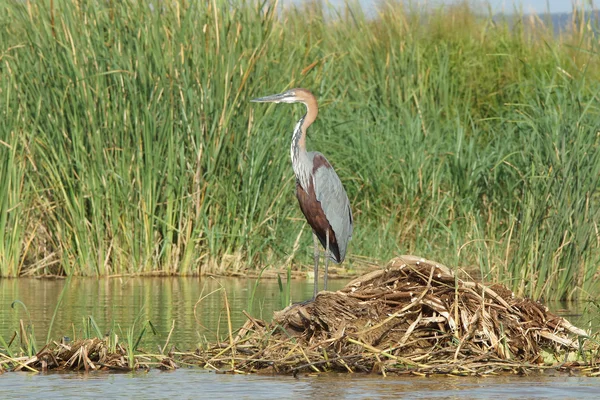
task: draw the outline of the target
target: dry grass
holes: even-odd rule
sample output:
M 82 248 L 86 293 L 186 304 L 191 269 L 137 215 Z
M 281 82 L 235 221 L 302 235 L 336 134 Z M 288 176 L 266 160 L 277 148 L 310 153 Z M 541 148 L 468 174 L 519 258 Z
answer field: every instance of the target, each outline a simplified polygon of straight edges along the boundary
M 486 286 L 476 282 L 459 280 L 446 266 L 412 256 L 394 258 L 384 269 L 359 277 L 337 292 L 321 292 L 314 301 L 293 305 L 275 314 L 273 322 L 269 324 L 250 317 L 233 342 L 218 345 L 195 354 L 204 365 L 216 369 L 227 367 L 230 371 L 288 373 L 335 371 L 393 373 L 417 373 L 488 374 L 500 371 L 565 367 L 586 369 L 589 374 L 598 373 L 598 349 L 587 333 L 548 311 L 540 302 L 514 297 L 513 293 L 500 285 Z M 562 357 L 572 361 L 574 356 L 578 361 L 567 364 L 560 361 Z
M 84 371 L 88 372 L 101 370 L 122 371 L 129 371 L 137 369 L 148 369 L 152 367 L 157 367 L 161 369 L 175 369 L 176 365 L 169 355 L 138 354 L 130 361 L 126 347 L 121 344 L 111 345 L 108 339 L 93 338 L 89 339 L 78 340 L 73 343 L 62 343 L 54 342 L 45 346 L 36 354 L 30 357 L 26 356 L 13 357 L 3 354 L 0 363 L 0 372 L 8 371 Z

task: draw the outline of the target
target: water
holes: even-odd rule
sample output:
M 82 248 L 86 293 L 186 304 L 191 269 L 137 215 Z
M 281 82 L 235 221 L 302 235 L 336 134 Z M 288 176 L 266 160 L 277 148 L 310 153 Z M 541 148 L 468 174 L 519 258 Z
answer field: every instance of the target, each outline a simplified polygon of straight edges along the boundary
M 33 325 L 36 338 L 39 344 L 45 343 L 55 309 L 56 313 L 50 338 L 57 340 L 65 336 L 75 339 L 83 334 L 84 320 L 91 316 L 103 334 L 113 329 L 121 338 L 134 325 L 138 333 L 148 320 L 157 331 L 156 336 L 149 332 L 143 337 L 142 344 L 145 349 L 154 351 L 158 345 L 164 345 L 170 331 L 175 323 L 170 342 L 182 350 L 193 350 L 200 339 L 214 340 L 217 336 L 224 337 L 227 331 L 227 315 L 224 303 L 225 292 L 231 309 L 231 319 L 234 330 L 246 321 L 243 310 L 260 319 L 269 319 L 274 311 L 282 308 L 282 301 L 277 281 L 273 279 L 260 280 L 253 297 L 256 279 L 206 278 L 160 278 L 129 277 L 108 279 L 86 278 L 52 280 L 26 279 L 0 280 L 0 335 L 8 339 L 19 327 L 20 319 L 26 324 Z M 293 282 L 291 291 L 292 301 L 301 301 L 312 297 L 312 283 L 303 280 Z M 334 280 L 330 284 L 330 289 L 336 290 L 345 285 L 346 281 Z M 57 307 L 63 289 L 64 293 L 61 304 Z
M 373 398 L 450 399 L 597 399 L 600 392 L 600 378 L 538 376 L 530 377 L 509 376 L 488 378 L 460 377 L 383 377 L 374 375 L 344 374 L 303 375 L 296 378 L 288 376 L 224 375 L 206 372 L 199 369 L 181 369 L 174 372 L 163 372 L 157 371 L 120 374 L 100 372 L 87 374 L 67 373 L 55 373 L 35 375 L 24 373 L 7 373 L 0 377 L 0 384 L 3 399 L 23 398 L 68 399 L 110 398 L 179 399 L 201 398 L 234 399 L 303 399 L 312 398 L 369 399 Z
M 92 316 L 103 333 L 113 328 L 123 338 L 127 329 L 135 325 L 138 330 L 148 319 L 157 330 L 157 335 L 146 334 L 142 342 L 144 349 L 153 351 L 164 344 L 174 321 L 175 325 L 170 341 L 182 350 L 192 350 L 203 336 L 210 340 L 226 333 L 226 314 L 223 300 L 225 290 L 232 311 L 231 318 L 235 329 L 246 320 L 241 310 L 247 310 L 255 317 L 268 319 L 274 310 L 282 308 L 277 280 L 261 280 L 252 301 L 255 279 L 187 278 L 135 278 L 50 280 L 24 279 L 0 280 L 0 335 L 8 340 L 19 326 L 19 319 L 26 324 L 33 324 L 38 344 L 45 343 L 51 319 L 56 310 L 51 338 L 57 339 L 63 336 L 80 337 L 85 319 Z M 29 373 L 6 373 L 0 377 L 2 398 L 112 398 L 198 398 L 200 394 L 208 398 L 347 398 L 352 399 L 375 398 L 580 398 L 597 398 L 600 391 L 600 378 L 567 377 L 552 371 L 543 375 L 492 377 L 382 377 L 377 375 L 343 374 L 301 375 L 298 379 L 286 376 L 234 375 L 217 374 L 197 368 L 183 368 L 173 372 L 152 371 L 119 374 L 106 372 L 33 374 Z M 581 327 L 597 330 L 600 326 L 600 313 L 595 305 L 551 304 L 550 308 L 568 317 L 570 321 Z M 305 281 L 293 281 L 292 301 L 302 301 L 312 296 L 312 283 Z M 330 282 L 330 289 L 341 288 L 347 281 Z M 22 302 L 25 306 L 10 307 L 15 300 Z M 56 307 L 62 292 L 63 296 L 60 306 Z

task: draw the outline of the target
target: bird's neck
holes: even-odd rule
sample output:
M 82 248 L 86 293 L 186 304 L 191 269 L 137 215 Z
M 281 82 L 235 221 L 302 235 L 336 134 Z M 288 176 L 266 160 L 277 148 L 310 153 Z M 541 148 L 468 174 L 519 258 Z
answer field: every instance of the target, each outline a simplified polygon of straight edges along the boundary
M 312 172 L 312 168 L 310 165 L 310 161 L 306 149 L 306 132 L 308 128 L 316 119 L 318 112 L 317 102 L 312 95 L 304 101 L 307 111 L 305 115 L 299 120 L 294 129 L 291 146 L 291 151 L 292 165 L 298 182 L 307 190 Z
M 318 107 L 315 99 L 312 95 L 303 101 L 307 109 L 306 113 L 298 122 L 294 130 L 292 141 L 292 159 L 294 159 L 294 153 L 306 153 L 306 132 L 308 128 L 316 119 L 318 112 Z
M 305 120 L 306 116 L 303 116 L 298 122 L 295 127 L 293 133 L 291 146 L 292 156 L 292 160 L 298 154 L 303 152 L 306 153 L 306 135 Z
M 310 175 L 311 171 L 306 168 L 309 163 L 308 154 L 306 150 L 306 115 L 299 120 L 294 129 L 291 145 L 291 154 L 292 164 L 297 180 L 306 191 L 308 188 Z
M 311 96 L 304 101 L 307 111 L 302 120 L 303 121 L 301 125 L 302 130 L 305 134 L 308 128 L 316 119 L 318 112 L 318 107 L 315 98 Z

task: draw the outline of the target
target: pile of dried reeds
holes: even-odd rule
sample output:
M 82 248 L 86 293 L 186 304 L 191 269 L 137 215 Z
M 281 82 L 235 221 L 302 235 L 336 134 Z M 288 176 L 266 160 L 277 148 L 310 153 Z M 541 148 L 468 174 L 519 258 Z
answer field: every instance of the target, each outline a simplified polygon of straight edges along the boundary
M 13 371 L 78 371 L 83 370 L 87 372 L 99 370 L 126 371 L 137 369 L 149 369 L 152 365 L 162 369 L 173 369 L 177 367 L 171 356 L 135 354 L 128 352 L 124 346 L 118 343 L 110 346 L 108 339 L 93 338 L 74 341 L 73 343 L 62 343 L 54 342 L 45 346 L 34 355 L 13 357 L 3 354 L 0 363 L 0 373 L 6 370 Z
M 512 292 L 500 285 L 486 286 L 476 282 L 459 280 L 446 266 L 413 256 L 401 256 L 390 261 L 385 269 L 375 271 L 354 280 L 339 292 L 320 292 L 314 301 L 293 305 L 275 314 L 273 322 L 269 324 L 250 318 L 235 338 L 231 337 L 229 342 L 197 353 L 203 364 L 216 369 L 226 367 L 233 371 L 254 372 L 295 373 L 305 371 L 360 371 L 386 373 L 392 372 L 478 374 L 492 373 L 499 370 L 521 370 L 525 368 L 543 368 L 545 355 L 579 354 L 580 360 L 586 353 L 582 345 L 587 333 L 548 311 L 542 304 L 526 299 L 515 298 Z M 598 349 L 595 353 L 583 363 L 573 364 L 593 368 L 589 373 L 597 372 Z M 556 357 L 553 368 L 559 364 Z

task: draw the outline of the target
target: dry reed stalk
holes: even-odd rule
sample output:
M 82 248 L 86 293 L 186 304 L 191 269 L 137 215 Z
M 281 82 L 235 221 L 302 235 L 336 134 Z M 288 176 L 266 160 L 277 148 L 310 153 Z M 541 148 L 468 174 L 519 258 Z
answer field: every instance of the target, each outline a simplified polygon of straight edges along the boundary
M 232 344 L 217 352 L 205 351 L 207 364 L 223 366 L 213 356 L 223 356 L 243 341 L 248 358 L 232 367 L 232 371 L 290 373 L 330 370 L 339 371 L 375 371 L 382 374 L 395 373 L 423 373 L 482 374 L 518 368 L 543 368 L 544 353 L 562 354 L 579 351 L 579 339 L 589 338 L 587 333 L 548 311 L 541 303 L 515 297 L 511 291 L 500 285 L 487 286 L 477 282 L 458 279 L 447 266 L 415 256 L 402 256 L 391 260 L 385 268 L 355 279 L 338 292 L 321 292 L 314 301 L 293 305 L 275 314 L 271 325 L 249 317 Z

